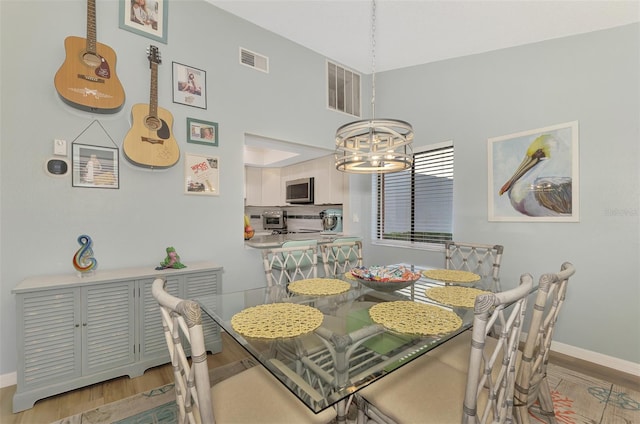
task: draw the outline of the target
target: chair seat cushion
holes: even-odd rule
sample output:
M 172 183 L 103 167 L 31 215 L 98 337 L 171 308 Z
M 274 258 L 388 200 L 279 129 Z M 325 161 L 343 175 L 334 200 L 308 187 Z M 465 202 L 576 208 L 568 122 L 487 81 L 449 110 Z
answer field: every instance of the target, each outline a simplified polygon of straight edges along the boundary
M 450 340 L 428 352 L 426 355 L 435 358 L 444 363 L 462 372 L 466 373 L 468 369 L 471 346 L 472 330 L 467 330 Z M 488 335 L 484 342 L 489 350 L 493 351 L 497 345 L 497 339 Z
M 398 423 L 459 423 L 462 419 L 462 412 L 467 378 L 466 373 L 461 372 L 433 358 L 423 356 L 398 369 L 378 382 L 373 383 L 359 392 L 360 396 L 373 405 L 381 412 Z
M 255 366 L 249 369 L 222 381 L 211 388 L 214 416 L 218 424 L 231 423 L 278 423 L 329 423 L 336 415 L 335 409 L 331 407 L 317 414 L 314 413 L 265 369 L 261 366 Z

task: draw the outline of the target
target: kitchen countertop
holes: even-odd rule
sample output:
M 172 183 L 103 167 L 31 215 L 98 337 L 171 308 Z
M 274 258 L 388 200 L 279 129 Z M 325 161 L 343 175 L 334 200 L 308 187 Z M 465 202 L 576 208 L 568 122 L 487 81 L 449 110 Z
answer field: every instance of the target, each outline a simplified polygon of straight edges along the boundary
M 288 241 L 311 240 L 317 240 L 318 244 L 329 243 L 338 238 L 349 237 L 351 236 L 340 234 L 303 233 L 295 233 L 293 234 L 265 235 L 255 236 L 252 239 L 245 241 L 245 245 L 259 249 L 281 247 L 283 243 Z

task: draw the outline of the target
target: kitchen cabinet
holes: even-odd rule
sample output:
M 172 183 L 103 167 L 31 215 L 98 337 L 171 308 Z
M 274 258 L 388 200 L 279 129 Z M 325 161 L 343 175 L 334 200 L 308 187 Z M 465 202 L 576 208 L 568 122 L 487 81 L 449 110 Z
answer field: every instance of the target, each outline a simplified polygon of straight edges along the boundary
M 18 412 L 32 407 L 36 400 L 123 375 L 140 376 L 147 368 L 170 362 L 158 306 L 151 294 L 151 284 L 156 277 L 166 278 L 169 292 L 180 297 L 188 298 L 221 292 L 222 268 L 209 262 L 189 264 L 185 269 L 156 271 L 151 268 L 139 268 L 97 272 L 92 276 L 80 278 L 74 274 L 36 277 L 23 280 L 13 291 L 17 302 L 17 387 L 13 400 L 13 412 Z M 221 350 L 220 328 L 207 316 L 203 320 L 207 350 L 215 354 Z
M 315 179 L 315 198 L 314 203 L 319 205 L 326 204 L 343 204 L 346 189 L 347 179 L 346 174 L 335 169 L 335 159 L 333 155 L 329 155 L 310 162 L 309 165 Z
M 283 185 L 280 168 L 269 168 L 245 167 L 245 205 L 250 206 L 273 206 L 284 205 L 284 194 Z
M 348 179 L 345 173 L 336 170 L 334 155 L 328 155 L 320 158 L 280 168 L 267 168 L 245 167 L 246 172 L 245 183 L 245 206 L 280 206 L 285 205 L 286 181 L 303 178 L 314 177 L 315 192 L 314 197 L 314 203 L 319 205 L 328 204 L 335 205 L 344 203 L 344 198 L 348 190 Z

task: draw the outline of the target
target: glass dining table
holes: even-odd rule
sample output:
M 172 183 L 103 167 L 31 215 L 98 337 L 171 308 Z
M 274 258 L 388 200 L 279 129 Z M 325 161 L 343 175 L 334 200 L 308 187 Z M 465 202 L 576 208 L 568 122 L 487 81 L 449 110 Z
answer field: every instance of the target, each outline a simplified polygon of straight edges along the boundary
M 338 415 L 338 422 L 346 422 L 347 409 L 353 394 L 367 385 L 391 373 L 398 368 L 470 328 L 473 322 L 473 307 L 451 307 L 434 301 L 425 295 L 426 289 L 448 285 L 444 282 L 422 277 L 409 287 L 391 292 L 377 291 L 364 286 L 359 282 L 341 274 L 340 279 L 352 285 L 348 291 L 334 295 L 311 296 L 293 294 L 284 286 L 263 287 L 196 298 L 203 311 L 213 319 L 221 328 L 244 348 L 281 383 L 285 386 L 309 408 L 316 413 L 330 407 L 336 407 Z M 293 337 L 271 339 L 246 337 L 235 330 L 231 323 L 233 316 L 251 307 L 283 302 L 312 306 L 323 313 L 322 324 L 312 332 Z M 369 309 L 376 304 L 403 300 L 436 305 L 457 315 L 463 321 L 459 328 L 444 334 L 421 336 L 396 332 L 374 322 L 369 315 Z M 500 286 L 494 277 L 480 279 L 473 287 L 493 291 Z M 431 268 L 403 264 L 419 272 Z

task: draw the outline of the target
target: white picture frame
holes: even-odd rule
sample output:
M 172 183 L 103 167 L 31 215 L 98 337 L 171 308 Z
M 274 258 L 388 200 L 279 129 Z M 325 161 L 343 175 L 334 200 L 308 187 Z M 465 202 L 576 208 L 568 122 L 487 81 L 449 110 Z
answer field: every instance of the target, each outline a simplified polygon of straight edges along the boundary
M 200 155 L 185 153 L 185 194 L 201 195 L 210 196 L 215 196 L 219 195 L 219 158 L 215 156 Z
M 508 222 L 579 222 L 579 148 L 578 121 L 564 123 L 491 138 L 488 139 L 488 220 Z M 512 179 L 518 173 L 522 174 L 520 178 Z M 528 172 L 521 172 L 528 167 Z

